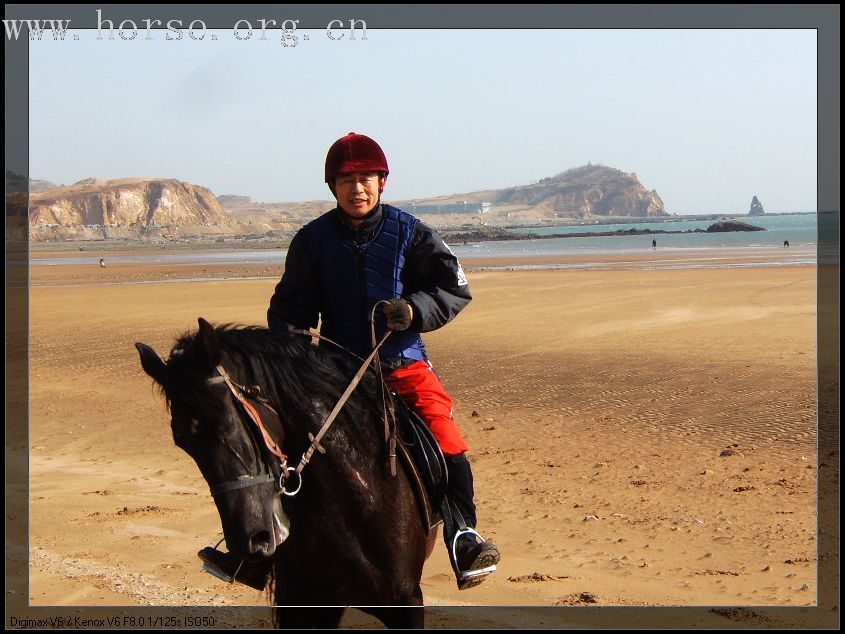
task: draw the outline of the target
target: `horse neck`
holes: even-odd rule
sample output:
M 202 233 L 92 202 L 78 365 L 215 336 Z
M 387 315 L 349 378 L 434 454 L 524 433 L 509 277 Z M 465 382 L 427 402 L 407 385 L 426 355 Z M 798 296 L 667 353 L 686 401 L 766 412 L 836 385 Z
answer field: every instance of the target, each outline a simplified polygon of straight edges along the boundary
M 309 377 L 319 382 L 319 377 L 313 368 L 303 367 L 308 358 L 297 358 L 265 348 L 257 363 L 248 361 L 243 353 L 229 354 L 233 368 L 242 383 L 252 384 L 251 374 L 258 373 L 275 385 L 259 384 L 263 397 L 268 399 L 279 415 L 281 430 L 268 429 L 276 441 L 283 437 L 281 450 L 288 455 L 289 464 L 295 466 L 310 444 L 309 434 L 316 436 L 341 394 L 323 384 L 318 387 L 308 385 Z M 309 466 L 302 471 L 308 479 L 310 471 L 326 472 L 326 487 L 336 486 L 340 480 L 348 480 L 351 488 L 361 485 L 361 480 L 373 480 L 382 469 L 386 454 L 383 433 L 382 412 L 368 401 L 361 401 L 363 385 L 359 385 L 345 404 L 321 443 L 327 450 L 326 454 L 314 453 L 311 460 L 314 464 L 323 463 L 320 467 Z M 368 483 L 363 485 L 364 489 L 373 485 Z

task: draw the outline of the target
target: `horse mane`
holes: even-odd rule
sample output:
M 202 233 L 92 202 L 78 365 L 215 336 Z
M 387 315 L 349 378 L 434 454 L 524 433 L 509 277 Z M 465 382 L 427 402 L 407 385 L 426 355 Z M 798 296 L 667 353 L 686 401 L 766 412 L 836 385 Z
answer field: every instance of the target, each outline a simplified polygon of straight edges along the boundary
M 277 333 L 262 327 L 226 324 L 215 327 L 216 338 L 224 355 L 223 363 L 233 380 L 242 384 L 259 386 L 262 395 L 287 415 L 301 420 L 314 417 L 316 402 L 334 404 L 347 386 L 358 368 L 355 357 L 344 351 L 328 349 L 324 346 L 313 346 L 308 337 L 292 333 Z M 172 398 L 190 399 L 198 380 L 207 378 L 208 364 L 203 342 L 198 331 L 181 334 L 172 349 L 167 363 L 168 379 L 163 391 L 169 407 Z M 381 406 L 380 392 L 374 373 L 368 371 L 343 409 L 353 418 L 359 418 L 366 409 Z

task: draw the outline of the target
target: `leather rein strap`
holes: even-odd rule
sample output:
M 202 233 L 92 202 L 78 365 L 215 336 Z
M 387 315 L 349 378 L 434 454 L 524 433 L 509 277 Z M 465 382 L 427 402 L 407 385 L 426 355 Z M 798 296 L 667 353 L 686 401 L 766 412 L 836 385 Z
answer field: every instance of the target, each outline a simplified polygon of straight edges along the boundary
M 301 481 L 301 473 L 310 460 L 315 450 L 325 453 L 325 449 L 319 444 L 320 441 L 331 426 L 339 413 L 367 370 L 369 365 L 376 356 L 379 349 L 392 332 L 388 331 L 363 363 L 323 424 L 317 435 L 309 434 L 309 438 L 312 442 L 308 449 L 303 455 L 295 470 Z
M 393 477 L 396 477 L 396 459 L 397 455 L 396 450 L 397 443 L 395 422 L 396 420 L 392 402 L 387 394 L 380 357 L 377 353 L 381 344 L 376 345 L 375 317 L 376 308 L 384 302 L 377 302 L 373 307 L 371 314 L 371 344 L 376 352 L 375 361 L 376 370 L 381 390 L 384 431 L 385 440 L 388 444 L 388 453 L 390 470 Z M 391 427 L 391 421 L 394 423 Z
M 387 403 L 385 399 L 384 382 L 378 352 L 392 331 L 388 330 L 379 342 L 376 342 L 375 321 L 375 310 L 383 302 L 377 302 L 373 307 L 370 320 L 372 344 L 373 349 L 369 356 L 365 359 L 348 386 L 323 424 L 316 437 L 309 433 L 309 439 L 313 442 L 303 456 L 295 471 L 301 480 L 301 473 L 310 460 L 315 450 L 325 453 L 325 449 L 318 443 L 330 427 L 370 365 L 375 360 L 376 372 L 382 387 L 382 396 L 384 411 L 385 439 L 389 444 L 389 454 L 391 474 L 396 476 L 396 440 L 395 431 L 390 428 Z M 307 330 L 291 329 L 293 333 L 316 337 L 326 341 L 346 351 L 361 360 L 361 358 L 339 344 L 321 335 L 313 333 Z

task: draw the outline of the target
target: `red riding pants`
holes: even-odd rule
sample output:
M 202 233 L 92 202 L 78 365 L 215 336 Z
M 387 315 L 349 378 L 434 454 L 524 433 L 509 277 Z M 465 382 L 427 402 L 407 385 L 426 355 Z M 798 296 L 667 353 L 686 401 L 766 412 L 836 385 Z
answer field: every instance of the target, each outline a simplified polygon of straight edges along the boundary
M 388 387 L 397 392 L 414 411 L 426 422 L 445 455 L 454 455 L 462 453 L 469 449 L 452 416 L 453 401 L 446 392 L 438 377 L 428 362 L 420 361 L 405 367 L 385 373 L 384 378 Z

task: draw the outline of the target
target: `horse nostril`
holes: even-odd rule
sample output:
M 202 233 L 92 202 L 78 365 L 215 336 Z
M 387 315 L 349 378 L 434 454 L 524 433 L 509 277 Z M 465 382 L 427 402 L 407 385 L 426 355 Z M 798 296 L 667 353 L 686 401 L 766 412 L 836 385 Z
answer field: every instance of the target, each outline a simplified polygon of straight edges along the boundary
M 249 545 L 249 552 L 250 556 L 261 558 L 270 556 L 272 554 L 274 544 L 273 537 L 270 531 L 263 530 L 257 532 L 250 538 Z

